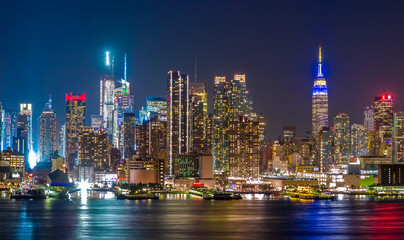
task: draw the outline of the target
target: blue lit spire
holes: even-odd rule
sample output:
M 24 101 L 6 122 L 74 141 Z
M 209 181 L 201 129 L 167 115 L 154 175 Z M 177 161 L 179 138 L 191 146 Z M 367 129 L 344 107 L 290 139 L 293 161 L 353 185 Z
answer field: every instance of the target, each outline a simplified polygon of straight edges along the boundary
M 321 43 L 319 46 L 319 58 L 318 69 L 317 78 L 321 78 L 324 77 L 322 71 L 322 60 L 321 47 Z

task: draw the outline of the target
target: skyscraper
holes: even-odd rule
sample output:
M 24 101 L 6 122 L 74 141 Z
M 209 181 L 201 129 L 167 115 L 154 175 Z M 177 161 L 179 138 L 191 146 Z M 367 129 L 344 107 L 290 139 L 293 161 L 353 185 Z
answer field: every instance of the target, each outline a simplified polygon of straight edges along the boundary
M 151 119 L 143 121 L 143 125 L 136 125 L 136 151 L 137 155 L 141 158 L 148 158 L 159 159 L 159 154 L 161 148 L 165 150 L 166 142 L 166 122 L 160 120 L 157 116 L 153 116 Z
M 147 98 L 146 96 L 147 108 L 147 114 L 149 118 L 154 117 L 152 116 L 158 115 L 160 120 L 163 121 L 167 121 L 167 101 L 166 97 L 158 96 L 148 96 Z
M 247 91 L 245 74 L 234 74 L 234 78 L 232 79 L 230 83 L 231 99 L 231 118 L 234 119 L 238 120 L 240 115 L 248 114 L 253 111 L 252 110 L 252 98 L 248 96 L 248 91 Z
M 368 139 L 369 135 L 368 132 L 363 125 L 357 124 L 352 124 L 351 129 L 351 156 L 354 157 L 366 156 L 367 155 L 367 151 Z
M 16 135 L 16 123 L 17 115 L 14 109 L 3 109 L 4 115 L 3 127 L 4 129 L 4 135 L 3 139 L 4 139 L 3 145 L 3 149 L 7 149 L 8 147 L 13 148 L 13 139 Z
M 190 111 L 189 76 L 184 74 L 180 74 L 180 72 L 168 71 L 167 92 L 167 142 L 169 165 L 170 165 L 169 174 L 172 175 L 172 166 L 175 155 L 189 152 L 190 148 Z
M 217 172 L 229 172 L 229 137 L 230 113 L 230 86 L 226 79 L 225 75 L 224 77 L 215 76 L 214 83 L 214 102 L 213 125 L 213 147 L 214 169 Z
M 258 178 L 259 176 L 259 125 L 258 121 L 253 121 L 248 119 L 248 116 L 244 115 L 240 115 L 238 120 L 232 120 L 230 123 L 229 133 L 230 139 L 230 152 L 229 157 L 230 160 L 229 165 L 230 173 L 230 177 L 239 178 Z
M 320 129 L 328 126 L 328 91 L 326 81 L 322 72 L 322 64 L 321 45 L 319 48 L 319 56 L 318 71 L 317 76 L 314 82 L 312 96 L 312 133 L 314 137 L 317 137 Z
M 119 137 L 123 139 L 123 147 L 122 154 L 125 159 L 127 158 L 131 158 L 132 156 L 135 152 L 135 143 L 136 123 L 136 118 L 135 113 L 124 113 L 123 127 L 122 131 L 122 135 Z
M 375 130 L 381 138 L 382 143 L 381 148 L 383 149 L 387 146 L 391 146 L 392 140 L 392 129 L 394 120 L 393 103 L 393 96 L 390 94 L 382 94 L 382 95 L 375 97 L 374 108 L 374 116 Z
M 59 156 L 64 157 L 65 157 L 66 145 L 66 126 L 67 125 L 63 124 L 59 132 L 59 143 L 58 152 Z
M 39 118 L 39 153 L 40 161 L 47 161 L 52 159 L 52 157 L 56 157 L 55 154 L 58 149 L 58 133 L 56 113 L 52 108 L 52 100 L 53 99 L 49 98 L 49 102 L 45 106 L 45 108 Z
M 113 137 L 113 115 L 115 103 L 114 94 L 115 85 L 114 78 L 114 62 L 113 57 L 111 63 L 110 56 L 110 52 L 106 50 L 106 66 L 104 75 L 100 82 L 100 115 L 102 115 L 104 119 L 103 124 L 104 122 L 104 127 L 107 131 L 110 141 Z
M 66 119 L 65 123 L 66 135 L 65 140 L 66 142 L 65 159 L 66 164 L 70 170 L 77 164 L 77 158 L 79 138 L 79 133 L 80 127 L 85 126 L 85 120 L 86 98 L 86 93 L 80 95 L 66 94 Z
M 368 106 L 370 107 L 366 107 L 364 111 L 364 127 L 368 132 L 372 132 L 375 131 L 374 113 L 374 109 L 373 106 Z
M 92 166 L 96 169 L 100 170 L 109 169 L 109 164 L 108 143 L 109 143 L 107 135 L 104 129 L 100 129 L 99 131 L 94 132 L 92 126 L 81 126 L 79 132 L 78 157 L 78 164 L 86 166 Z
M 27 129 L 27 147 L 28 151 L 34 150 L 33 149 L 33 128 L 32 123 L 33 125 L 32 116 L 32 104 L 28 104 L 25 103 L 21 104 L 20 105 L 20 115 L 23 116 L 27 116 L 27 120 L 28 124 Z
M 341 167 L 342 164 L 346 164 L 350 156 L 350 128 L 349 117 L 346 113 L 341 113 L 335 117 L 334 120 L 334 152 L 335 156 L 334 159 L 339 166 Z
M 392 160 L 394 164 L 398 163 L 399 162 L 404 162 L 404 112 L 396 112 L 395 115 L 394 121 L 394 125 L 392 133 L 393 133 L 393 137 L 392 141 L 393 147 Z
M 335 133 L 333 128 L 327 127 L 321 127 L 318 137 L 319 147 L 319 162 L 316 164 L 319 166 L 320 172 L 325 172 L 329 171 L 331 167 L 334 162 L 333 152 L 334 148 L 334 138 L 335 140 L 334 133 Z
M 204 147 L 204 141 L 206 134 L 206 128 L 207 106 L 207 95 L 205 83 L 190 82 L 191 107 L 192 123 L 191 129 L 192 128 L 191 132 L 192 136 L 192 146 L 194 150 Z

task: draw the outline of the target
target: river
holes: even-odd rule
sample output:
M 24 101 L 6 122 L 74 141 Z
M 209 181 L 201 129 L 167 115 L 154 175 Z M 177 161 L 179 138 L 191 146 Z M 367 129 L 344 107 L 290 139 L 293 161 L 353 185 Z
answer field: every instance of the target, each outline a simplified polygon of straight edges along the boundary
M 57 200 L 53 199 L 39 200 L 9 200 L 4 194 L 0 198 L 0 239 L 159 239 L 404 239 L 404 200 L 391 199 L 387 200 L 375 198 L 344 196 L 340 197 L 338 201 L 293 201 L 287 198 L 258 195 L 245 195 L 243 200 L 223 201 L 210 201 L 183 194 L 170 194 L 162 195 L 159 200 L 120 200 L 114 199 L 111 193 L 95 193 L 82 197 L 78 196 L 69 200 Z

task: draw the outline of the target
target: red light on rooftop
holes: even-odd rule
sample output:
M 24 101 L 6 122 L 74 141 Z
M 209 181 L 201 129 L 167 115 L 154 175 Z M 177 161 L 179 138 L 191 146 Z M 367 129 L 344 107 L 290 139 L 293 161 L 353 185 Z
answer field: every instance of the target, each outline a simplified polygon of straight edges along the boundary
M 392 98 L 392 96 L 390 95 L 388 95 L 388 99 L 391 100 Z
M 384 96 L 383 94 L 382 99 L 385 100 L 385 95 Z
M 71 92 L 70 95 L 66 94 L 66 101 L 86 101 L 86 93 L 81 94 L 83 95 L 77 96 L 73 96 L 73 95 Z

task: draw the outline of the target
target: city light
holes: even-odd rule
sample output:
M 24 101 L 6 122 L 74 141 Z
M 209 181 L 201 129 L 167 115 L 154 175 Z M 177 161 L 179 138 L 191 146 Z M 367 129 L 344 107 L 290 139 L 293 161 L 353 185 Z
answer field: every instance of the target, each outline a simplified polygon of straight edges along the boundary
M 37 156 L 37 155 L 32 149 L 29 153 L 28 157 L 28 161 L 31 169 L 33 169 L 36 165 L 38 161 Z

